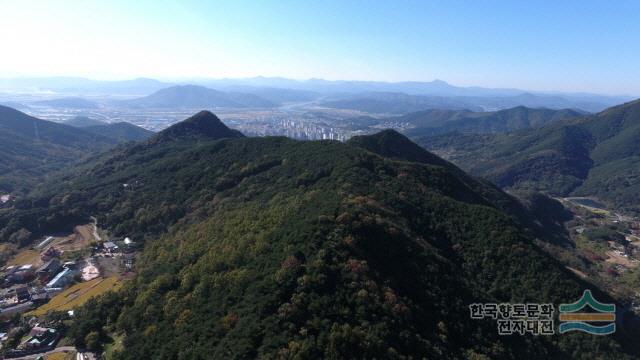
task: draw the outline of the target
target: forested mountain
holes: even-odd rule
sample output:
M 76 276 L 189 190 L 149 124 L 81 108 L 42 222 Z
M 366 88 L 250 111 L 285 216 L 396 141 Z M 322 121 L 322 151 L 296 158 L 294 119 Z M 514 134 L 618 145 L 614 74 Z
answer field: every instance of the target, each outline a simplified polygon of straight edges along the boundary
M 423 137 L 416 139 L 420 144 L 441 154 L 472 173 L 486 177 L 502 187 L 542 190 L 559 195 L 573 194 L 595 196 L 612 205 L 632 211 L 640 211 L 640 170 L 640 148 L 638 141 L 640 134 L 640 100 L 607 109 L 597 114 L 558 122 L 537 129 L 525 130 L 507 134 L 485 135 L 471 135 L 449 134 L 433 137 Z
M 93 101 L 78 97 L 65 97 L 67 98 L 62 98 L 47 100 L 43 100 L 32 103 L 35 105 L 45 106 L 57 108 L 88 109 L 94 109 L 98 107 L 97 103 L 93 102 Z
M 579 117 L 585 113 L 569 109 L 556 110 L 548 109 L 534 109 L 521 106 L 513 108 L 491 112 L 473 112 L 466 110 L 430 110 L 413 113 L 398 117 L 392 120 L 399 122 L 406 123 L 413 127 L 404 132 L 411 137 L 415 137 L 433 135 L 456 131 L 463 133 L 498 133 L 542 126 L 555 121 Z
M 92 153 L 106 149 L 114 145 L 115 141 L 106 137 L 65 125 L 42 120 L 32 117 L 11 108 L 0 106 L 0 192 L 20 191 L 32 186 L 35 181 L 40 179 L 51 171 L 59 169 L 87 156 Z
M 119 142 L 138 141 L 147 139 L 153 136 L 155 133 L 151 131 L 127 122 L 118 122 L 109 124 L 89 126 L 82 128 L 86 131 L 103 136 Z
M 296 141 L 281 137 L 245 138 L 220 124 L 213 115 L 205 112 L 162 132 L 146 143 L 118 147 L 46 185 L 9 213 L 0 214 L 0 228 L 28 229 L 34 233 L 62 226 L 93 215 L 116 236 L 132 236 L 145 242 L 145 250 L 137 266 L 138 275 L 118 293 L 106 295 L 78 310 L 69 334 L 83 347 L 86 334 L 95 330 L 105 342 L 113 335 L 124 341 L 114 356 L 123 359 L 155 358 L 188 359 L 233 358 L 482 358 L 625 358 L 632 349 L 621 333 L 614 337 L 599 337 L 576 333 L 550 337 L 497 336 L 495 321 L 470 320 L 468 305 L 475 302 L 567 302 L 577 299 L 586 285 L 534 245 L 533 240 L 514 218 L 502 209 L 516 201 L 496 187 L 468 176 L 454 166 L 425 151 L 394 131 L 354 139 L 346 144 L 333 141 Z
M 73 126 L 79 128 L 85 128 L 91 126 L 95 126 L 106 125 L 107 123 L 96 119 L 90 118 L 86 116 L 76 116 L 63 122 L 62 123 L 66 125 Z
M 169 142 L 178 140 L 205 141 L 226 138 L 239 138 L 244 136 L 241 132 L 229 128 L 221 122 L 219 118 L 209 111 L 202 111 L 183 121 L 173 125 L 154 136 L 149 142 L 152 143 L 158 143 Z
M 223 92 L 196 85 L 183 85 L 179 86 L 174 86 L 160 90 L 150 95 L 140 98 L 131 100 L 121 101 L 122 105 L 133 107 L 156 108 L 206 108 L 210 109 L 219 108 L 268 108 L 276 106 L 277 104 L 253 94 L 230 92 Z
M 72 126 L 83 129 L 85 131 L 109 138 L 118 142 L 137 141 L 147 139 L 153 136 L 154 132 L 145 129 L 127 122 L 109 123 L 83 116 L 78 116 L 63 122 L 63 124 Z

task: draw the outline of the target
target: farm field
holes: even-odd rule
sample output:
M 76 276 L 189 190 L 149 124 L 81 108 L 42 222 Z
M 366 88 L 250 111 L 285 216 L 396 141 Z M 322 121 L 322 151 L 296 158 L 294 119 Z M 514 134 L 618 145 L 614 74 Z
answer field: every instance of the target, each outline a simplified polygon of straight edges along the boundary
M 29 249 L 24 249 L 20 251 L 7 262 L 7 265 L 22 265 L 31 264 L 35 267 L 39 266 L 42 262 L 40 258 L 40 254 L 38 251 Z
M 67 289 L 54 297 L 47 303 L 28 313 L 29 315 L 40 316 L 45 314 L 50 311 L 65 311 L 70 310 L 85 303 L 88 299 L 102 294 L 108 291 L 115 291 L 119 289 L 122 283 L 117 277 L 110 277 L 106 278 L 98 278 L 85 282 L 76 284 Z
M 57 352 L 45 356 L 45 360 L 74 360 L 76 357 L 76 353 L 74 352 Z

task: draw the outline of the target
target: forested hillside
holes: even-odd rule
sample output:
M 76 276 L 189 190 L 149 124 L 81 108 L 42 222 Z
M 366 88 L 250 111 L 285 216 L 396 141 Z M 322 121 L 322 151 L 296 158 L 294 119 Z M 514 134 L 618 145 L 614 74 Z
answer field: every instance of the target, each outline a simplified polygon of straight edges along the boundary
M 635 212 L 639 211 L 640 177 L 637 169 L 640 162 L 640 148 L 637 140 L 640 135 L 640 102 L 636 101 L 614 107 L 597 114 L 561 121 L 538 129 L 524 130 L 508 134 L 476 135 L 445 134 L 433 137 L 427 136 L 416 138 L 417 142 L 454 162 L 474 174 L 486 177 L 502 187 L 541 190 L 557 195 L 569 194 L 595 196 L 613 206 Z
M 465 110 L 431 110 L 409 114 L 394 119 L 395 121 L 408 123 L 411 127 L 404 133 L 408 136 L 416 137 L 441 134 L 455 131 L 463 133 L 503 133 L 523 129 L 539 127 L 556 121 L 574 118 L 584 115 L 584 113 L 569 109 L 556 110 L 540 108 L 536 109 L 519 106 L 510 109 L 488 112 L 473 112 Z
M 8 107 L 0 106 L 0 193 L 26 191 L 49 173 L 68 165 L 93 153 L 101 151 L 115 145 L 115 141 L 106 137 L 69 126 L 42 120 L 32 117 Z
M 178 359 L 238 358 L 483 358 L 620 358 L 634 350 L 621 334 L 615 338 L 575 334 L 549 337 L 497 336 L 495 321 L 469 320 L 468 304 L 475 302 L 567 302 L 577 299 L 586 285 L 536 246 L 516 219 L 502 210 L 513 199 L 493 186 L 476 180 L 446 162 L 422 150 L 396 132 L 389 131 L 370 137 L 357 138 L 348 144 L 330 141 L 301 142 L 283 138 L 252 138 L 217 136 L 211 129 L 222 124 L 204 112 L 145 143 L 119 148 L 76 168 L 75 173 L 43 187 L 7 217 L 0 216 L 0 226 L 25 227 L 34 233 L 93 215 L 116 236 L 131 236 L 146 242 L 136 278 L 117 294 L 107 295 L 77 311 L 70 335 L 83 347 L 86 334 L 95 330 L 106 343 L 112 336 L 123 340 L 123 349 L 114 356 L 123 359 L 155 358 Z M 203 130 L 194 142 L 195 129 Z
M 104 136 L 109 138 L 118 142 L 139 141 L 147 139 L 153 136 L 154 132 L 145 129 L 135 125 L 125 122 L 120 122 L 108 124 L 87 126 L 83 128 L 85 131 Z

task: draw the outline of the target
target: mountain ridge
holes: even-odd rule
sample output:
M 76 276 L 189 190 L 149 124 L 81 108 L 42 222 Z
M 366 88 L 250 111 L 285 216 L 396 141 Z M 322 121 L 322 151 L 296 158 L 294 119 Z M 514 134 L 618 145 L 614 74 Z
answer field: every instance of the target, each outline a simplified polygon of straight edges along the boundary
M 76 116 L 67 120 L 63 121 L 62 124 L 71 126 L 79 128 L 85 128 L 91 126 L 97 126 L 106 125 L 109 123 L 99 120 L 95 119 L 80 115 L 81 116 Z
M 510 132 L 523 129 L 543 126 L 547 124 L 561 120 L 582 117 L 586 113 L 570 109 L 561 109 L 531 108 L 522 106 L 490 112 L 479 112 L 444 110 L 430 110 L 406 115 L 392 119 L 393 121 L 409 123 L 412 127 L 404 132 L 411 137 L 434 135 L 456 131 L 464 133 L 491 133 Z
M 100 125 L 94 125 L 82 128 L 86 131 L 104 136 L 119 142 L 140 141 L 148 139 L 155 135 L 155 132 L 143 128 L 127 122 L 118 122 L 116 123 L 112 123 Z
M 91 154 L 115 146 L 115 141 L 104 136 L 69 126 L 39 119 L 8 107 L 0 106 L 0 191 L 6 192 L 19 191 L 25 191 L 50 172 L 57 170 Z
M 640 101 L 637 100 L 610 108 L 598 113 L 560 121 L 535 129 L 527 129 L 505 134 L 456 136 L 451 134 L 415 139 L 423 146 L 444 155 L 458 165 L 476 175 L 485 176 L 502 187 L 538 190 L 561 196 L 572 194 L 584 196 L 595 196 L 617 208 L 637 212 L 640 208 L 636 205 L 640 199 L 637 195 L 640 190 L 636 168 L 639 163 L 640 151 L 636 140 L 640 133 Z
M 387 131 L 369 138 L 359 138 L 348 144 L 332 141 L 297 141 L 280 137 L 215 139 L 194 144 L 190 141 L 170 141 L 131 152 L 119 147 L 38 189 L 25 207 L 0 214 L 0 238 L 23 226 L 37 234 L 36 226 L 46 226 L 49 231 L 70 221 L 94 216 L 115 236 L 129 236 L 146 245 L 137 265 L 138 276 L 118 293 L 109 294 L 77 310 L 68 333 L 78 347 L 85 346 L 86 333 L 94 331 L 103 339 L 118 335 L 124 350 L 114 353 L 117 359 L 150 358 L 220 358 L 231 355 L 241 358 L 277 357 L 330 358 L 424 356 L 459 358 L 481 356 L 511 358 L 525 350 L 535 358 L 566 357 L 580 352 L 625 359 L 620 337 L 590 337 L 575 333 L 552 337 L 498 337 L 494 322 L 469 320 L 468 305 L 473 302 L 567 302 L 578 298 L 586 284 L 535 246 L 532 240 L 498 204 L 511 197 L 488 184 L 473 179 L 446 162 L 429 158 L 417 163 L 426 152 L 413 146 L 399 132 Z M 609 299 L 593 288 L 599 299 Z

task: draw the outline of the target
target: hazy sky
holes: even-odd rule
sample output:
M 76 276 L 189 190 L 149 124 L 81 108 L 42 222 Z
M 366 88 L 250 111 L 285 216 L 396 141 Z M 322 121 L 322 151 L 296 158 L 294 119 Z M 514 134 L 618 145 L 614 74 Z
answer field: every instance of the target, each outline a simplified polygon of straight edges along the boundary
M 113 1 L 52 1 L 0 0 L 0 76 L 72 75 L 103 79 L 119 79 L 144 76 L 159 78 L 280 76 L 299 79 L 312 78 L 397 81 L 442 79 L 463 86 L 513 87 L 536 90 L 586 91 L 601 93 L 640 95 L 640 1 L 406 1 L 306 1 L 239 1 Z

